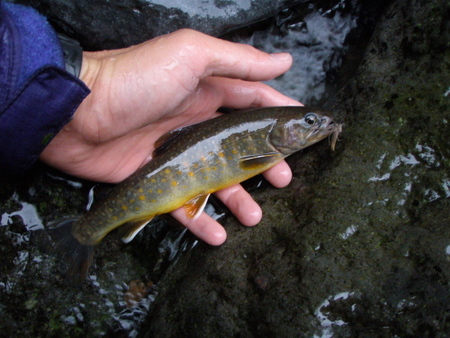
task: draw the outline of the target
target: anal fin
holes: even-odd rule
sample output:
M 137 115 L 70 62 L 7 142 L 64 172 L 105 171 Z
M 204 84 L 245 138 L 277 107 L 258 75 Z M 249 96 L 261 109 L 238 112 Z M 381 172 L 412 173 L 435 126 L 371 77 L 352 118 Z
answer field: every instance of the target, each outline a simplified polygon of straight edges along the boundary
M 136 221 L 127 222 L 118 228 L 118 231 L 123 242 L 127 243 L 131 242 L 138 233 L 153 219 L 153 217 L 145 219 Z
M 187 216 L 190 218 L 196 219 L 201 213 L 204 209 L 205 207 L 210 194 L 202 194 L 204 195 L 199 195 L 193 198 L 184 204 L 184 206 Z

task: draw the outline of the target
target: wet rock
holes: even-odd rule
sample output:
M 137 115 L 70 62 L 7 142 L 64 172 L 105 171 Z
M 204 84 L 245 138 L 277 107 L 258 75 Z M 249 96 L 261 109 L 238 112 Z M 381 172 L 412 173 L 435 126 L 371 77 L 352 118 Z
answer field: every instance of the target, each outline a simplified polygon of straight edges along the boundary
M 55 26 L 80 41 L 83 47 L 88 50 L 94 50 L 118 48 L 129 46 L 145 41 L 156 36 L 172 32 L 181 28 L 191 28 L 211 35 L 218 36 L 236 28 L 271 17 L 282 10 L 308 0 L 269 0 L 191 1 L 173 0 L 169 1 L 153 0 L 115 0 L 111 1 L 73 0 L 16 0 L 16 2 L 33 6 L 51 19 Z M 328 1 L 333 3 L 338 1 Z
M 269 85 L 286 95 L 306 104 L 315 105 L 326 100 L 326 96 L 331 94 L 330 87 L 326 84 L 331 82 L 333 72 L 342 67 L 342 60 L 347 51 L 350 44 L 346 43 L 351 33 L 357 31 L 361 32 L 363 26 L 368 26 L 358 22 L 364 16 L 359 9 L 349 6 L 344 9 L 337 10 L 327 14 L 326 10 L 314 7 L 308 9 L 303 6 L 299 6 L 287 10 L 277 16 L 262 23 L 253 25 L 226 35 L 223 37 L 232 41 L 249 44 L 268 53 L 273 53 L 289 51 L 293 57 L 294 63 L 290 70 L 282 76 L 268 82 Z M 353 69 L 357 68 L 353 64 Z
M 445 336 L 450 330 L 447 318 L 449 312 L 450 222 L 448 211 L 450 192 L 450 166 L 449 59 L 448 49 L 450 8 L 447 1 L 439 0 L 422 2 L 399 0 L 394 2 L 383 15 L 356 76 L 329 105 L 346 123 L 336 154 L 330 155 L 324 144 L 290 159 L 295 177 L 290 187 L 279 191 L 272 189 L 252 192 L 265 211 L 263 221 L 256 228 L 242 228 L 232 218 L 225 221 L 229 236 L 226 244 L 217 249 L 202 245 L 182 258 L 174 269 L 161 282 L 157 299 L 153 305 L 142 336 L 172 337 L 177 336 L 299 336 L 325 335 L 345 336 Z
M 24 182 L 2 183 L 3 198 L 0 207 L 0 253 L 2 258 L 0 280 L 0 310 L 2 317 L 0 324 L 2 335 L 12 337 L 21 335 L 46 336 L 68 336 L 73 337 L 104 336 L 109 330 L 126 335 L 137 328 L 145 317 L 153 297 L 150 280 L 158 281 L 161 271 L 157 266 L 168 265 L 171 259 L 162 258 L 158 249 L 158 243 L 165 237 L 172 238 L 177 236 L 167 236 L 167 232 L 181 233 L 178 228 L 163 227 L 158 222 L 144 234 L 141 234 L 133 244 L 126 246 L 120 245 L 118 239 L 111 236 L 96 249 L 96 264 L 90 271 L 88 279 L 83 285 L 73 285 L 66 280 L 67 267 L 55 250 L 56 243 L 49 230 L 43 226 L 62 217 L 82 215 L 84 213 L 90 188 L 96 185 L 91 182 L 82 182 L 62 177 L 53 172 L 50 177 L 48 168 L 37 168 Z M 189 243 L 189 238 L 184 238 L 178 243 L 171 243 L 175 251 L 181 253 L 184 249 L 177 246 Z

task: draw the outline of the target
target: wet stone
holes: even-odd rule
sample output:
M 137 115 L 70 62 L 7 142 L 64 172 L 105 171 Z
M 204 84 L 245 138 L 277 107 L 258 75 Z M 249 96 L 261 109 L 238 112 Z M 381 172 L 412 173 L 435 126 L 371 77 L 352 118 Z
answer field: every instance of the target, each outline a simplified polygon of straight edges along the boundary
M 182 28 L 189 28 L 201 31 L 210 35 L 218 36 L 249 23 L 259 21 L 277 14 L 284 9 L 293 5 L 306 2 L 306 0 L 265 0 L 199 1 L 161 0 L 114 0 L 110 1 L 76 0 L 14 0 L 16 2 L 33 6 L 49 18 L 56 27 L 81 42 L 82 46 L 88 50 L 98 50 L 116 48 L 121 48 L 140 43 L 157 36 L 175 31 Z M 114 24 L 110 21 L 114 17 Z M 334 3 L 339 1 L 329 1 Z

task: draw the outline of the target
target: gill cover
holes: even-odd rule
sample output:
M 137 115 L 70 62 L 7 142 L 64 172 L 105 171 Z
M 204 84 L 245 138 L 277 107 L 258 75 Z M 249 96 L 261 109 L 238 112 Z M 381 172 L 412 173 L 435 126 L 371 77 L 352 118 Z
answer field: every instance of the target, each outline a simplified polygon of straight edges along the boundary
M 302 149 L 325 138 L 328 135 L 319 131 L 323 130 L 324 125 L 329 123 L 330 119 L 321 115 L 320 113 L 311 111 L 305 114 L 300 118 L 280 118 L 275 124 L 269 135 L 271 144 L 283 154 L 288 155 L 294 152 Z

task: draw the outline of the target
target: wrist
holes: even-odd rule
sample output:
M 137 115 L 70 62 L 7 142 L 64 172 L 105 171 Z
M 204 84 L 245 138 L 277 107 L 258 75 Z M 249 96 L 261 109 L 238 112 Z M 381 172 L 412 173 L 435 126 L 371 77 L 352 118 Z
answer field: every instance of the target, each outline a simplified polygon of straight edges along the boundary
M 81 68 L 80 69 L 79 78 L 86 86 L 92 90 L 98 76 L 101 66 L 101 61 L 96 56 L 96 52 L 87 52 L 83 51 L 82 56 Z

